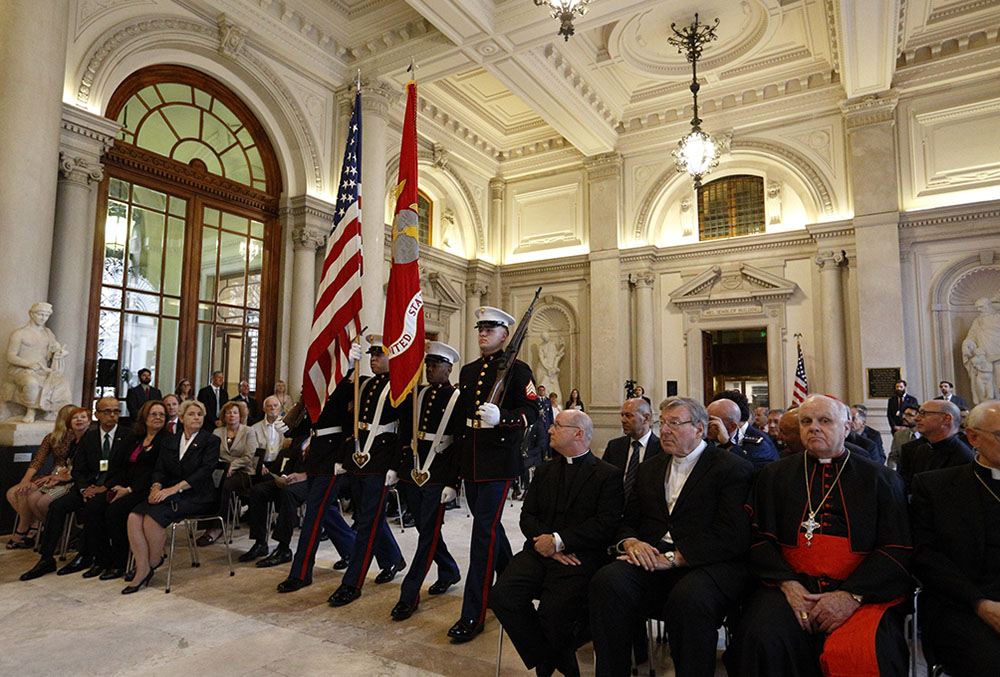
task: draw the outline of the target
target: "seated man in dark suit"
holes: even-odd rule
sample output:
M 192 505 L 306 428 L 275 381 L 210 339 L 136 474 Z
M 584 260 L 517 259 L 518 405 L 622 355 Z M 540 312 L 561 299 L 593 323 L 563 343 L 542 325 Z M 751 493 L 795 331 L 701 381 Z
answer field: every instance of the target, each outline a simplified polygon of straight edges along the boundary
M 994 675 L 1000 662 L 1000 499 L 1000 400 L 987 400 L 976 406 L 969 416 L 968 435 L 977 453 L 974 463 L 921 474 L 914 481 L 911 507 L 915 550 L 913 570 L 924 585 L 919 601 L 923 642 L 931 649 L 935 661 L 943 664 L 951 676 Z
M 126 396 L 126 404 L 129 418 L 135 419 L 142 405 L 149 400 L 162 400 L 162 395 L 160 390 L 151 385 L 151 371 L 147 368 L 143 368 L 138 371 L 139 384 L 129 389 Z
M 600 570 L 592 579 L 589 591 L 591 628 L 597 657 L 596 675 L 629 675 L 632 638 L 636 621 L 652 615 L 666 621 L 673 664 L 678 675 L 715 675 L 717 629 L 740 600 L 748 580 L 744 559 L 750 540 L 750 521 L 743 508 L 753 474 L 752 464 L 704 439 L 710 421 L 705 407 L 693 399 L 672 397 L 660 404 L 660 442 L 665 453 L 648 459 L 640 468 L 636 486 L 627 503 L 617 546 L 620 557 Z
M 560 456 L 539 467 L 527 492 L 520 516 L 520 527 L 527 539 L 522 551 L 514 557 L 497 581 L 489 597 L 489 604 L 528 668 L 536 667 L 538 675 L 552 675 L 555 669 L 566 675 L 580 675 L 574 651 L 580 627 L 587 622 L 585 615 L 588 583 L 599 567 L 607 561 L 607 544 L 612 540 L 620 522 L 623 499 L 621 471 L 594 456 L 588 449 L 594 430 L 590 417 L 581 411 L 565 410 L 558 415 L 550 430 L 551 446 Z M 539 599 L 537 611 L 531 602 Z
M 641 397 L 625 400 L 620 412 L 623 435 L 609 441 L 603 455 L 603 460 L 619 468 L 623 474 L 626 501 L 635 483 L 639 466 L 643 461 L 662 452 L 658 437 L 652 432 L 651 425 L 652 414 L 649 403 Z
M 934 399 L 949 401 L 956 405 L 960 410 L 967 409 L 968 407 L 966 400 L 958 395 L 954 394 L 954 385 L 951 381 L 943 380 L 939 384 L 939 388 L 942 394 Z
M 751 413 L 747 399 L 741 392 L 733 390 L 728 390 L 718 393 L 713 399 L 713 403 L 723 399 L 733 401 L 739 409 L 739 419 L 737 427 L 730 433 L 732 445 L 729 450 L 752 463 L 755 470 L 759 470 L 770 462 L 778 460 L 779 456 L 777 449 L 767 434 L 750 424 Z
M 852 432 L 856 433 L 860 437 L 868 440 L 874 445 L 876 456 L 871 459 L 884 465 L 886 461 L 886 455 L 884 450 L 884 446 L 881 434 L 873 428 L 867 425 L 867 415 L 868 411 L 866 406 L 862 404 L 853 404 L 850 409 L 851 415 Z
M 901 447 L 898 471 L 903 479 L 907 495 L 911 493 L 913 478 L 917 473 L 971 463 L 974 456 L 974 452 L 957 437 L 960 421 L 960 412 L 955 405 L 947 401 L 934 399 L 924 402 L 918 412 L 916 420 L 916 428 L 922 437 L 911 441 Z

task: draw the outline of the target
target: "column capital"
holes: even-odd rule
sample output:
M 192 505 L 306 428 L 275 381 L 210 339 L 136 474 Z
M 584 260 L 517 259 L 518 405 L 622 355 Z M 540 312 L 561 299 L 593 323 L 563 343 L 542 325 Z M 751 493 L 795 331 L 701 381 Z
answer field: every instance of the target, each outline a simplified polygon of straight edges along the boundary
M 335 218 L 335 206 L 325 201 L 310 195 L 301 195 L 288 199 L 279 211 L 279 215 L 284 225 L 290 229 L 295 249 L 316 249 L 324 245 Z
M 828 250 L 826 251 L 818 252 L 815 257 L 815 262 L 821 271 L 836 270 L 843 266 L 846 266 L 848 259 L 845 251 L 836 251 Z
M 59 173 L 61 178 L 87 187 L 92 183 L 101 181 L 104 175 L 103 166 L 100 162 L 93 161 L 88 157 L 81 155 L 72 155 L 64 151 L 60 151 L 59 164 Z
M 465 287 L 467 295 L 472 296 L 477 296 L 481 297 L 490 293 L 490 287 L 488 284 L 476 281 L 466 283 Z
M 327 232 L 304 224 L 293 226 L 291 232 L 294 248 L 296 250 L 316 250 L 325 245 L 326 242 Z
M 867 96 L 842 102 L 840 106 L 844 117 L 848 131 L 867 126 L 886 123 L 894 123 L 896 107 L 899 99 L 899 92 L 893 88 L 880 94 Z
M 620 177 L 623 165 L 623 160 L 621 155 L 616 152 L 611 152 L 585 158 L 583 163 L 590 181 L 594 181 L 606 179 L 615 179 Z
M 388 115 L 389 109 L 402 96 L 388 83 L 378 79 L 363 83 L 361 89 L 362 95 L 362 112 L 374 114 L 385 119 Z
M 501 177 L 494 177 L 489 180 L 490 199 L 503 199 L 507 183 L 505 179 Z

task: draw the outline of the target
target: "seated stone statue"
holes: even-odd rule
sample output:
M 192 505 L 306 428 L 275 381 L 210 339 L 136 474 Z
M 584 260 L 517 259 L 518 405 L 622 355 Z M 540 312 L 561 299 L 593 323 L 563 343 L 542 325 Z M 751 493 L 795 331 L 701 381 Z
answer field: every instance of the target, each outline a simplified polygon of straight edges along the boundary
M 6 355 L 8 363 L 7 381 L 0 387 L 0 400 L 3 406 L 3 419 L 11 418 L 10 405 L 15 404 L 25 407 L 25 414 L 16 420 L 27 423 L 33 422 L 38 417 L 45 418 L 72 401 L 69 385 L 62 373 L 62 360 L 68 353 L 65 347 L 57 341 L 52 331 L 45 326 L 53 311 L 51 304 L 40 302 L 30 306 L 28 324 L 13 331 L 10 336 Z

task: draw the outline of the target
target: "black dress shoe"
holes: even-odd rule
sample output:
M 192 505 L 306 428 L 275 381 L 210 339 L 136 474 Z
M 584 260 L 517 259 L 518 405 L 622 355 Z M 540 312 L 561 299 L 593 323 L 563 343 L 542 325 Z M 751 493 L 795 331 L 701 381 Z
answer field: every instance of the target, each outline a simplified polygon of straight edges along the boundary
M 457 499 L 454 499 L 444 504 L 444 508 L 446 511 L 455 509 L 459 508 L 459 505 Z
M 381 570 L 375 579 L 375 583 L 378 584 L 386 583 L 393 580 L 398 573 L 405 569 L 406 565 L 405 559 L 401 558 L 400 560 L 385 569 Z
M 335 570 L 344 570 L 348 568 L 350 564 L 351 559 L 349 556 L 339 560 L 331 567 Z
M 407 511 L 404 513 L 403 520 L 403 527 L 411 527 L 415 526 L 415 520 L 411 513 Z
M 418 604 L 411 605 L 401 601 L 395 605 L 391 611 L 391 618 L 395 621 L 401 621 L 410 618 L 417 608 Z
M 282 593 L 293 592 L 301 589 L 311 584 L 311 582 L 300 579 L 289 577 L 278 584 L 277 588 L 277 592 Z
M 117 568 L 106 569 L 99 577 L 99 580 L 105 581 L 106 580 L 113 580 L 122 577 L 124 573 L 123 569 Z M 133 577 L 134 580 L 134 574 Z
M 92 559 L 78 554 L 72 561 L 61 568 L 57 571 L 57 575 L 61 576 L 76 573 L 89 568 L 92 563 Z
M 239 556 L 238 560 L 241 562 L 250 562 L 266 556 L 268 555 L 269 549 L 266 543 L 257 542 L 245 553 Z
M 547 661 L 539 663 L 535 668 L 536 677 L 551 677 L 555 671 L 555 667 L 550 662 Z
M 344 606 L 358 599 L 361 595 L 360 589 L 350 585 L 343 584 L 329 597 L 328 602 L 331 607 L 337 607 Z
M 155 572 L 155 568 L 151 568 L 150 570 L 143 580 L 133 585 L 127 586 L 121 590 L 121 594 L 126 595 L 132 594 L 144 587 L 148 585 Z
M 265 568 L 280 565 L 292 561 L 293 557 L 292 551 L 286 546 L 279 545 L 270 555 L 256 563 L 257 568 Z
M 57 567 L 54 557 L 47 557 L 43 556 L 34 566 L 34 567 L 20 576 L 20 581 L 26 581 L 38 578 L 48 573 L 55 571 Z
M 83 578 L 92 578 L 100 576 L 104 572 L 104 568 L 102 565 L 95 563 L 88 570 L 83 573 Z
M 461 578 L 459 575 L 458 577 L 448 580 L 440 579 L 430 586 L 428 590 L 430 595 L 439 595 L 445 593 L 451 586 L 460 582 Z
M 470 641 L 483 631 L 484 627 L 483 624 L 478 624 L 474 619 L 464 618 L 460 618 L 449 630 L 447 634 L 457 643 Z

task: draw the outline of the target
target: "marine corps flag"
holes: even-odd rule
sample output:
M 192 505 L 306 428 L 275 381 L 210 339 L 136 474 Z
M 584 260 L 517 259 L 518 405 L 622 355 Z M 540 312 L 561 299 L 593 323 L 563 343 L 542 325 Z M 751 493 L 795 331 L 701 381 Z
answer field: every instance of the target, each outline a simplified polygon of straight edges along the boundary
M 392 232 L 392 260 L 387 292 L 383 334 L 384 345 L 389 355 L 390 397 L 393 406 L 398 406 L 420 379 L 425 349 L 424 316 L 418 265 L 418 222 L 417 205 L 418 199 L 416 125 L 416 82 L 410 81 L 407 85 L 407 100 L 403 128 L 398 183 L 396 189 L 396 206 Z

